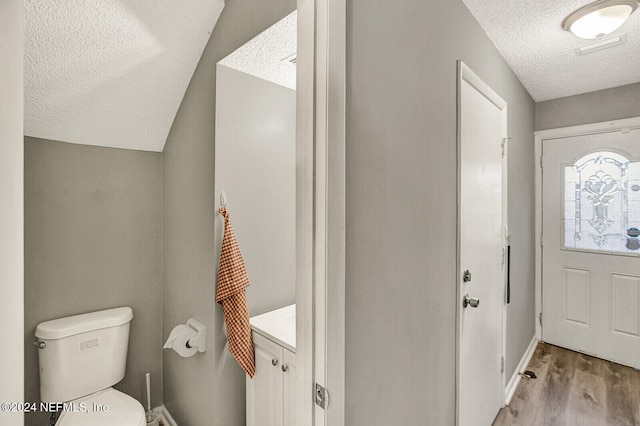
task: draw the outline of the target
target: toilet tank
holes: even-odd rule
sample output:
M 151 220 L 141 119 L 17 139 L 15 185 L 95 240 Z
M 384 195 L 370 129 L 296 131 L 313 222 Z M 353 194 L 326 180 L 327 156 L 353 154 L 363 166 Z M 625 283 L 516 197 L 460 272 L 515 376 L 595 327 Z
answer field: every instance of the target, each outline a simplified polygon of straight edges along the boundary
M 132 308 L 122 307 L 62 318 L 40 323 L 36 328 L 35 335 L 39 343 L 39 369 L 41 402 L 66 402 L 112 386 L 124 379 L 130 322 L 133 317 Z

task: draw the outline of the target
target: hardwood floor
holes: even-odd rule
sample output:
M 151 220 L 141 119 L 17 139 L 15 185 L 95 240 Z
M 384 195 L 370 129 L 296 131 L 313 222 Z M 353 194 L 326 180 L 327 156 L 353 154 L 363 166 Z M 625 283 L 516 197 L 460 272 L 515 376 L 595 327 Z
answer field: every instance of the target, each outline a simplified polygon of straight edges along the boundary
M 537 379 L 522 378 L 509 405 L 501 409 L 492 426 L 541 426 L 640 426 L 640 372 L 632 368 L 540 342 L 527 369 L 537 374 Z

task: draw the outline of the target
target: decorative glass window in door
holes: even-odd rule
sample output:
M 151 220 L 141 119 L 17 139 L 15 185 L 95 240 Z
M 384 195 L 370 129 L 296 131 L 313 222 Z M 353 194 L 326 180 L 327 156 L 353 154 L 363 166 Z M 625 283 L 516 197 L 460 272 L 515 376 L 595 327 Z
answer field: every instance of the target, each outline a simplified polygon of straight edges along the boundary
M 584 156 L 573 164 L 564 168 L 564 241 L 563 248 L 603 252 L 611 252 L 640 254 L 640 162 L 632 162 L 624 156 L 615 152 L 599 151 Z

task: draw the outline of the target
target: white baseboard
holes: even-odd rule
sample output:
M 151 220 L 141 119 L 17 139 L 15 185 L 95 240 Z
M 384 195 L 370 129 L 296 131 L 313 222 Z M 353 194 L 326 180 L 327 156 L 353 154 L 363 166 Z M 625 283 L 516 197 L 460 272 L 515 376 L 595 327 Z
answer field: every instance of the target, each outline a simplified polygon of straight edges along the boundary
M 534 353 L 538 343 L 538 338 L 534 335 L 529 345 L 507 385 L 505 389 L 505 403 L 507 406 L 510 402 L 521 379 L 520 372 L 523 372 L 529 363 Z
M 157 407 L 152 410 L 153 412 L 158 414 L 164 426 L 177 426 L 177 424 L 170 414 L 169 412 L 164 405 L 160 405 L 162 406 Z

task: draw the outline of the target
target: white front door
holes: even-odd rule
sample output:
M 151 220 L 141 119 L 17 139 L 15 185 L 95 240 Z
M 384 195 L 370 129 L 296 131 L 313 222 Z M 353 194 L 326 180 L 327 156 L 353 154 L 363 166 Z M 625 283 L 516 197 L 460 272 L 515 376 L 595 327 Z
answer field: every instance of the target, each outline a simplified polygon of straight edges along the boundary
M 462 63 L 459 91 L 459 271 L 458 295 L 459 311 L 458 426 L 490 426 L 504 402 L 504 389 L 502 373 L 503 337 L 503 318 L 505 297 L 504 252 L 506 209 L 503 194 L 505 186 L 503 141 L 506 137 L 506 103 Z M 471 298 L 464 308 L 464 297 Z
M 542 286 L 542 339 L 547 342 L 631 366 L 640 367 L 640 245 L 639 238 L 640 230 L 640 129 L 543 140 L 543 214 L 542 259 L 543 263 Z

